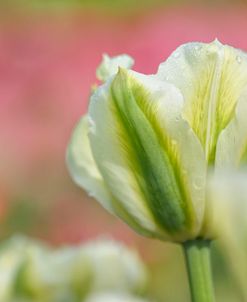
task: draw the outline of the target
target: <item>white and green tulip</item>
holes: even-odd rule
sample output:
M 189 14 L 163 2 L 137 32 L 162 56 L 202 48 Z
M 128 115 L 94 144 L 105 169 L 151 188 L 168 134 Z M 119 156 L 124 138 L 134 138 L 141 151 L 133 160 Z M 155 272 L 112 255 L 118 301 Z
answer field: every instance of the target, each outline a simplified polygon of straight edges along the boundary
M 147 286 L 148 276 L 146 268 L 137 252 L 131 249 L 127 249 L 123 244 L 112 240 L 98 240 L 87 243 L 83 247 L 83 251 L 88 257 L 92 273 L 92 277 L 90 290 L 93 292 L 101 292 L 105 291 L 116 292 L 126 292 L 138 294 L 143 294 L 145 291 Z M 107 279 L 106 276 L 106 271 L 107 273 Z
M 76 183 L 85 189 L 107 209 L 121 218 L 140 234 L 165 240 L 183 242 L 197 238 L 211 239 L 214 235 L 211 226 L 212 215 L 206 197 L 206 181 L 209 167 L 217 167 L 232 162 L 239 162 L 247 153 L 247 121 L 245 117 L 247 113 L 247 55 L 241 51 L 215 41 L 209 44 L 201 43 L 190 43 L 180 46 L 159 68 L 157 74 L 145 75 L 126 69 L 131 67 L 132 61 L 125 56 L 111 59 L 107 58 L 107 64 L 103 64 L 97 73 L 104 83 L 98 87 L 91 97 L 87 115 L 81 119 L 74 132 L 67 153 L 67 161 L 70 172 Z
M 74 302 L 85 301 L 90 296 L 94 294 L 100 297 L 102 293 L 109 292 L 116 298 L 120 293 L 124 296 L 145 294 L 147 284 L 148 274 L 145 266 L 137 252 L 118 242 L 108 239 L 92 241 L 78 246 L 69 246 L 56 249 L 50 247 L 41 242 L 18 236 L 10 239 L 2 243 L 0 247 L 0 301 L 7 302 L 56 302 L 67 301 Z

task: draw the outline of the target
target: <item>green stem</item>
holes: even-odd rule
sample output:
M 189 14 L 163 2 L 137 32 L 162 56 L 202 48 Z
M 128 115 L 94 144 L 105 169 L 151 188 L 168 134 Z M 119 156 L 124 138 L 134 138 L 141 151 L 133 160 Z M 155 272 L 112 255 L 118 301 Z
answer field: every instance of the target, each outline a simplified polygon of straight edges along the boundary
M 210 241 L 198 239 L 199 240 L 193 240 L 185 242 L 183 245 L 186 262 L 187 270 L 189 278 L 192 302 L 215 302 L 214 293 L 212 278 L 210 258 Z

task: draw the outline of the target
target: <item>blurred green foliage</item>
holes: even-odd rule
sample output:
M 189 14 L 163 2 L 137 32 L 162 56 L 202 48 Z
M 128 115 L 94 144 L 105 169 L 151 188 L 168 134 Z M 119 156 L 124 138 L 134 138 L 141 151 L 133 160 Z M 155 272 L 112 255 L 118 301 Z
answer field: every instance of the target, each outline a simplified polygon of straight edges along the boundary
M 151 8 L 156 8 L 154 7 L 165 5 L 169 3 L 175 3 L 180 1 L 178 0 L 173 1 L 169 0 L 144 0 L 140 1 L 136 0 L 120 0 L 116 1 L 110 0 L 48 0 L 44 1 L 40 0 L 11 0 L 6 3 L 0 1 L 0 5 L 4 5 L 5 7 L 18 8 L 48 9 L 53 9 L 58 10 L 79 8 L 96 9 L 102 11 L 120 11 L 122 12 L 132 10 L 136 11 L 140 11 Z
M 191 4 L 196 5 L 200 4 L 213 5 L 242 4 L 246 4 L 244 0 L 196 0 L 147 0 L 106 0 L 42 0 L 10 0 L 8 1 L 1 1 L 0 6 L 15 8 L 19 9 L 23 8 L 44 9 L 65 10 L 77 8 L 98 10 L 101 11 L 125 12 L 132 11 L 136 12 L 146 10 L 152 9 L 156 9 L 159 7 L 169 5 L 184 5 Z
M 15 200 L 9 202 L 8 213 L 5 217 L 2 222 L 1 227 L 0 239 L 8 238 L 10 236 L 17 233 L 23 233 L 31 235 L 35 234 L 36 230 L 42 226 L 43 230 L 45 230 L 46 224 L 44 209 L 36 202 L 27 198 L 23 198 Z

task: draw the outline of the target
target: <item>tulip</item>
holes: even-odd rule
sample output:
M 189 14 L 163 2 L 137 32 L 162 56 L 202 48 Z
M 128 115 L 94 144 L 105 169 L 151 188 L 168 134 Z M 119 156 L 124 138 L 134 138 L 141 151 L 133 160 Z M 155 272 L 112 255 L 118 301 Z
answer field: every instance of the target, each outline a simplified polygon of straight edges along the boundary
M 1 245 L 0 256 L 0 297 L 2 302 L 21 301 L 45 302 L 68 301 L 74 302 L 83 300 L 95 293 L 110 292 L 117 295 L 120 293 L 133 294 L 139 295 L 144 293 L 147 283 L 147 272 L 145 267 L 138 254 L 133 250 L 129 249 L 121 243 L 107 239 L 94 241 L 75 247 L 70 246 L 56 249 L 53 249 L 38 241 L 31 240 L 26 237 L 20 236 L 12 238 Z M 107 278 L 105 273 L 108 269 Z
M 44 250 L 37 247 L 27 251 L 26 264 L 22 271 L 21 279 L 22 279 L 20 295 L 28 296 L 34 300 L 51 302 L 50 301 L 76 301 L 83 298 L 89 291 L 91 279 L 91 267 L 88 261 L 88 258 L 81 250 L 79 254 L 79 249 L 74 247 L 69 247 L 56 250 Z
M 164 62 L 160 65 L 156 75 L 145 75 L 126 69 L 126 61 L 118 57 L 119 70 L 114 73 L 116 59 L 112 59 L 113 68 L 108 67 L 108 78 L 103 78 L 104 83 L 91 96 L 88 113 L 79 123 L 74 132 L 67 153 L 67 161 L 70 173 L 77 183 L 85 189 L 107 209 L 121 218 L 140 234 L 183 244 L 192 284 L 192 294 L 194 301 L 213 301 L 211 281 L 203 282 L 192 267 L 201 265 L 204 275 L 211 275 L 208 268 L 209 256 L 209 242 L 215 235 L 212 227 L 214 207 L 209 206 L 206 194 L 207 175 L 209 168 L 221 167 L 228 159 L 228 149 L 230 153 L 232 161 L 236 160 L 247 136 L 242 127 L 246 122 L 243 116 L 246 112 L 247 56 L 241 51 L 222 44 L 217 40 L 209 44 L 199 43 L 189 43 L 181 46 Z
M 182 96 L 176 87 L 153 76 L 146 76 L 121 69 L 116 76 L 97 89 L 91 98 L 90 115 L 83 117 L 75 129 L 68 149 L 67 160 L 70 173 L 77 184 L 83 187 L 94 197 L 102 203 L 105 208 L 119 216 L 141 234 L 166 240 L 183 241 L 188 238 L 194 238 L 200 231 L 203 209 L 203 201 L 204 196 L 203 183 L 205 176 L 205 164 L 203 158 L 203 151 L 196 137 L 180 114 L 182 107 Z M 108 104 L 110 88 L 117 92 L 121 92 L 121 82 L 130 85 L 139 85 L 138 80 L 143 82 L 150 89 L 151 97 L 157 97 L 153 104 L 153 112 L 150 104 L 143 104 L 154 123 L 155 130 L 150 126 L 148 121 L 136 110 L 135 103 L 129 104 L 127 110 L 133 108 L 132 116 L 136 117 L 136 125 L 138 133 L 131 133 L 127 136 L 120 120 L 114 121 L 114 117 L 107 111 L 113 106 Z M 135 93 L 145 93 L 140 85 Z M 175 97 L 178 97 L 177 107 L 172 104 Z M 141 142 L 135 141 L 135 135 L 140 135 Z M 192 151 L 198 153 L 197 158 L 191 156 Z M 172 137 L 162 137 L 167 131 Z M 98 133 L 97 129 L 100 129 L 106 133 Z M 158 119 L 156 126 L 155 113 Z M 119 113 L 115 112 L 117 119 Z M 140 100 L 146 100 L 140 96 Z M 132 130 L 131 124 L 128 130 Z M 88 131 L 91 140 L 88 139 Z M 144 153 L 145 148 L 149 151 Z M 161 121 L 161 126 L 157 123 Z M 98 100 L 102 98 L 102 102 Z M 105 119 L 101 119 L 105 115 Z
M 11 301 L 13 298 L 13 293 L 15 289 L 16 281 L 16 277 L 17 277 L 22 266 L 25 261 L 22 251 L 23 250 L 22 243 L 27 244 L 24 239 L 15 237 L 6 244 L 2 244 L 0 254 L 0 301 Z
M 144 294 L 147 284 L 148 277 L 146 269 L 144 265 L 136 251 L 128 248 L 121 243 L 110 240 L 102 240 L 93 241 L 88 243 L 83 246 L 83 251 L 88 257 L 92 272 L 92 279 L 90 289 L 93 292 L 101 292 L 105 291 L 116 292 L 123 292 L 137 294 Z M 107 270 L 107 279 L 105 273 Z

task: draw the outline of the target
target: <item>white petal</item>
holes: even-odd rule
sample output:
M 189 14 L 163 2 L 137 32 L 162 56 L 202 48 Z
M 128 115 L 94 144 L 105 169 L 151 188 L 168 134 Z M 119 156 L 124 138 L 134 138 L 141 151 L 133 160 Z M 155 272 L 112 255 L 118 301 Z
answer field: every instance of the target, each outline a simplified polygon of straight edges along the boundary
M 159 77 L 167 80 L 175 85 L 180 89 L 185 99 L 185 104 L 184 115 L 203 145 L 208 161 L 213 164 L 215 157 L 216 145 L 219 134 L 226 127 L 233 117 L 236 105 L 240 96 L 247 85 L 247 55 L 241 51 L 215 41 L 209 44 L 199 43 L 190 43 L 180 46 L 168 59 L 168 60 L 160 65 L 158 73 Z
M 119 67 L 122 67 L 127 69 L 131 69 L 134 64 L 134 59 L 129 56 L 125 54 L 117 56 L 110 58 L 107 54 L 103 54 L 103 59 L 100 65 L 97 69 L 96 74 L 98 79 L 104 82 L 106 81 L 112 76 L 117 73 Z
M 216 160 L 216 169 L 237 168 L 241 164 L 247 164 L 247 90 L 240 98 L 236 109 L 236 113 L 234 118 L 228 126 L 222 132 L 219 138 L 217 147 Z
M 109 90 L 112 81 L 111 80 L 102 86 L 92 95 L 89 111 L 90 118 L 95 124 L 95 131 L 90 133 L 89 137 L 91 142 L 92 149 L 94 157 L 105 180 L 115 198 L 115 213 L 119 216 L 139 232 L 150 236 L 153 233 L 157 232 L 157 228 L 155 223 L 140 195 L 136 182 L 133 178 L 133 174 L 129 172 L 118 149 L 119 149 L 118 143 L 114 136 L 114 121 L 109 108 Z M 135 219 L 130 216 L 133 215 Z
M 242 291 L 244 302 L 247 298 L 246 278 L 247 272 L 247 265 L 246 258 L 247 248 L 246 244 L 247 234 L 247 176 L 246 169 L 241 171 L 231 170 L 226 171 L 222 171 L 212 178 L 211 177 L 210 191 L 216 212 L 215 214 L 216 218 L 216 225 L 219 236 L 218 244 L 220 244 L 222 252 L 226 259 L 232 272 Z
M 88 243 L 82 247 L 83 250 L 89 259 L 89 263 L 91 266 L 93 274 L 93 278 L 91 286 L 91 291 L 96 292 L 107 290 L 117 291 L 136 292 L 140 293 L 143 292 L 147 284 L 147 271 L 138 254 L 133 250 L 129 249 L 121 243 L 112 241 L 112 240 L 100 239 L 102 240 L 93 241 Z M 109 267 L 114 268 L 107 272 L 107 278 L 105 278 L 105 273 Z
M 194 231 L 197 232 L 200 227 L 204 217 L 205 203 L 206 170 L 206 163 L 204 153 L 200 143 L 195 134 L 183 117 L 182 114 L 184 106 L 184 101 L 182 97 L 176 89 L 163 81 L 158 80 L 158 77 L 154 76 L 149 77 L 133 72 L 134 75 L 148 88 L 154 92 L 154 98 L 156 97 L 160 107 L 157 111 L 157 119 L 160 120 L 164 131 L 169 136 L 174 147 L 173 152 L 178 152 L 177 156 L 180 157 L 180 165 L 181 163 L 180 171 L 183 175 L 183 177 L 195 211 L 197 220 L 195 224 L 197 226 Z M 159 96 L 160 93 L 163 96 Z
M 104 181 L 97 167 L 92 154 L 90 144 L 89 145 L 88 132 L 90 129 L 93 133 L 94 129 L 93 121 L 88 121 L 88 117 L 84 116 L 79 122 L 75 128 L 73 133 L 71 139 L 70 143 L 68 147 L 66 159 L 69 172 L 71 176 L 77 185 L 86 190 L 89 194 L 91 196 L 98 200 L 107 210 L 112 211 L 111 202 L 111 198 L 109 193 L 104 183 Z

